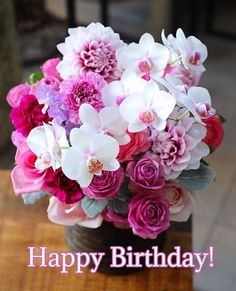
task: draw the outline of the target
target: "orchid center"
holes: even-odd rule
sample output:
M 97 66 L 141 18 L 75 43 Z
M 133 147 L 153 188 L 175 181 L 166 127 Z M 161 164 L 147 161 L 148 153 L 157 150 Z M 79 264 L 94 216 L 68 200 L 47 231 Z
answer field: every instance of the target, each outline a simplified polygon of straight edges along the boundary
M 151 66 L 152 68 L 150 61 L 146 60 L 141 60 L 143 61 L 140 61 L 138 65 L 139 69 L 141 72 L 142 73 L 146 75 L 147 74 L 148 76 L 151 70 Z
M 99 160 L 95 158 L 91 158 L 88 162 L 87 167 L 88 165 L 89 173 L 96 175 L 101 175 L 102 171 L 103 165 Z
M 191 63 L 193 65 L 199 65 L 200 64 L 201 54 L 198 52 L 194 52 L 194 53 L 189 59 L 189 63 Z
M 154 113 L 152 111 L 148 110 L 146 111 L 140 112 L 139 117 L 140 121 L 144 124 L 146 125 L 150 125 L 154 120 Z

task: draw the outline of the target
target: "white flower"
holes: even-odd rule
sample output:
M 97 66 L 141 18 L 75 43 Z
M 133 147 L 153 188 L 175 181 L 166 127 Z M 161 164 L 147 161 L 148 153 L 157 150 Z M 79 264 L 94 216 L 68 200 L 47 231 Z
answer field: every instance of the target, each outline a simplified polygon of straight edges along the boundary
M 169 116 L 173 110 L 176 103 L 175 98 L 171 95 L 164 91 L 160 90 L 157 84 L 153 81 L 149 81 L 142 92 L 136 93 L 125 99 L 120 106 L 120 111 L 123 118 L 129 123 L 128 128 L 129 132 L 138 132 L 143 130 L 151 125 L 158 130 L 164 130 L 166 125 L 166 120 Z
M 120 39 L 119 34 L 115 33 L 110 27 L 105 27 L 100 23 L 92 23 L 86 27 L 71 28 L 68 30 L 69 34 L 64 43 L 59 44 L 57 47 L 59 51 L 63 54 L 63 60 L 58 64 L 57 69 L 63 79 L 68 79 L 70 76 L 79 74 L 85 72 L 91 71 L 99 74 L 107 80 L 112 79 L 117 79 L 116 73 L 118 73 L 117 69 L 116 50 L 125 45 Z
M 120 105 L 124 99 L 128 97 L 132 94 L 134 93 L 142 90 L 147 82 L 142 78 L 138 76 L 137 75 L 134 71 L 128 69 L 124 71 L 120 80 L 114 81 L 109 84 L 102 89 L 102 100 L 105 106 L 111 106 L 115 107 Z
M 126 133 L 128 125 L 126 121 L 121 117 L 118 107 L 106 107 L 102 109 L 99 113 L 89 104 L 84 103 L 86 104 L 82 104 L 79 110 L 79 115 L 80 119 L 83 124 L 80 128 L 86 132 L 92 135 L 97 133 L 98 134 L 107 134 L 113 137 L 117 140 L 119 144 L 127 144 L 130 140 L 130 136 Z
M 83 188 L 88 186 L 91 182 L 94 175 L 101 175 L 102 170 L 110 171 L 114 171 L 118 169 L 120 165 L 116 158 L 118 154 L 119 150 L 119 146 L 116 140 L 110 136 L 106 135 L 98 134 L 93 135 L 85 133 L 82 129 L 74 128 L 70 134 L 70 140 L 72 147 L 65 151 L 62 158 L 62 170 L 69 179 L 76 180 Z
M 206 59 L 208 54 L 207 49 L 207 48 L 200 40 L 193 36 L 186 37 L 182 29 L 178 29 L 176 33 L 176 38 L 171 34 L 166 38 L 164 34 L 164 30 L 162 33 L 162 40 L 165 46 L 167 47 L 177 55 L 180 57 L 183 64 L 186 68 L 186 69 L 190 69 L 196 71 L 202 72 L 205 71 L 205 66 L 204 68 L 203 64 Z
M 55 170 L 61 167 L 61 159 L 63 148 L 69 147 L 69 145 L 66 136 L 66 132 L 64 128 L 54 123 L 51 124 L 44 124 L 32 129 L 27 138 L 26 142 L 30 149 L 37 157 L 37 159 L 35 163 L 35 167 L 40 170 L 43 170 L 47 168 L 51 167 Z
M 148 81 L 152 77 L 162 75 L 164 70 L 167 65 L 169 58 L 169 50 L 164 46 L 162 44 L 156 43 L 151 35 L 146 32 L 140 39 L 139 43 L 132 43 L 127 46 L 121 48 L 117 50 L 117 55 L 118 63 L 125 69 L 129 68 L 133 69 L 136 73 Z

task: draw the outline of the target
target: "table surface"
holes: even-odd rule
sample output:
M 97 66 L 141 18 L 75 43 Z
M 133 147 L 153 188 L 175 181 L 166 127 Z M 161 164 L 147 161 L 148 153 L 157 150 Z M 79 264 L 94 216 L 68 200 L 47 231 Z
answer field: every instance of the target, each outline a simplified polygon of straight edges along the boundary
M 133 274 L 120 276 L 116 275 L 107 275 L 99 273 L 91 274 L 87 268 L 83 274 L 75 274 L 72 270 L 67 274 L 61 274 L 58 268 L 28 268 L 28 252 L 27 247 L 32 246 L 48 246 L 48 252 L 69 252 L 66 245 L 63 226 L 55 225 L 48 221 L 46 211 L 48 202 L 45 198 L 34 205 L 24 205 L 22 199 L 14 195 L 11 183 L 9 171 L 0 171 L 0 280 L 0 290 L 18 291 L 47 290 L 54 291 L 68 290 L 91 291 L 118 291 L 126 289 L 132 291 L 192 291 L 192 269 L 187 269 L 155 268 L 138 272 Z M 166 247 L 166 252 L 173 250 L 173 246 L 180 245 L 183 251 L 191 251 L 191 232 L 173 231 L 168 231 Z

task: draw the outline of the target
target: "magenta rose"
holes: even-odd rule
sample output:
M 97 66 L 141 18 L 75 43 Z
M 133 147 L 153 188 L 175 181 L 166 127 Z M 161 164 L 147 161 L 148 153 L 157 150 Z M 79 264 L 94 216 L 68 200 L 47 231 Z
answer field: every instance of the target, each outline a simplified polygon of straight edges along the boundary
M 44 183 L 44 191 L 46 191 L 50 192 L 53 196 L 57 197 L 60 201 L 66 204 L 71 204 L 75 203 L 83 198 L 84 195 L 81 189 L 79 184 L 77 182 L 66 177 L 62 171 L 61 168 L 60 168 L 55 171 L 51 170 L 47 172 Z
M 159 189 L 164 186 L 165 182 L 165 180 L 163 176 L 163 168 L 161 164 L 152 156 L 145 156 L 137 162 L 133 161 L 129 162 L 127 166 L 126 175 L 130 178 L 131 182 L 130 183 L 129 188 L 131 192 L 136 192 L 140 189 L 155 190 Z
M 102 173 L 100 176 L 96 175 L 94 175 L 93 179 L 89 186 L 88 187 L 83 189 L 84 194 L 89 197 L 91 198 L 100 200 L 110 198 L 115 198 L 117 195 L 122 183 L 123 183 L 124 177 L 123 169 L 119 168 L 118 170 L 114 171 L 102 171 Z
M 26 95 L 30 93 L 30 89 L 31 89 L 30 85 L 27 83 L 23 84 L 21 84 L 14 87 L 8 92 L 7 97 L 6 96 L 7 101 L 12 108 L 17 107 L 20 103 L 22 98 Z
M 128 217 L 128 213 L 118 213 L 110 208 L 108 207 L 102 212 L 102 216 L 105 221 L 111 222 L 113 223 L 115 227 L 120 228 L 129 228 Z
M 43 122 L 48 123 L 51 119 L 46 112 L 46 114 L 42 114 L 43 105 L 40 105 L 34 95 L 25 95 L 21 100 L 21 101 L 18 107 L 13 108 L 10 113 L 10 117 L 14 126 L 17 131 L 21 133 L 24 137 L 28 136 L 29 132 L 35 127 L 39 126 L 43 124 Z
M 161 233 L 166 230 L 170 227 L 169 216 L 169 207 L 167 199 L 156 194 L 152 193 L 149 194 L 145 193 L 141 193 L 133 196 L 133 197 L 129 204 L 129 208 L 128 221 L 130 226 L 132 227 L 133 233 L 145 239 L 149 238 L 154 239 Z

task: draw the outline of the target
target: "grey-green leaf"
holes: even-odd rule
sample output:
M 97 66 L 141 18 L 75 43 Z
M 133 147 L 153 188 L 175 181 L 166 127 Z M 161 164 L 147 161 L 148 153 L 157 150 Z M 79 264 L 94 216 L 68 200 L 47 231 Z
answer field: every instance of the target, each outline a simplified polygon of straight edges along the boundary
M 179 177 L 177 178 L 182 185 L 186 188 L 191 191 L 195 191 L 204 189 L 208 187 L 214 180 L 216 175 L 214 171 L 208 166 L 201 162 L 199 169 L 195 170 L 189 170 L 183 171 Z
M 104 210 L 108 203 L 108 201 L 106 200 L 97 200 L 91 199 L 86 196 L 84 196 L 84 197 L 81 201 L 81 206 L 86 214 L 89 218 L 93 218 L 97 216 L 99 214 Z

